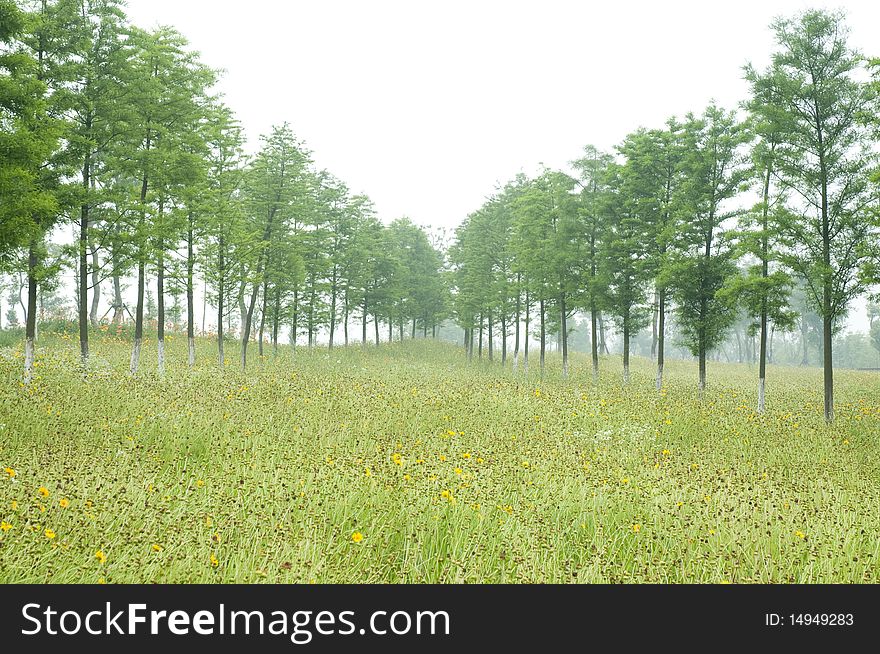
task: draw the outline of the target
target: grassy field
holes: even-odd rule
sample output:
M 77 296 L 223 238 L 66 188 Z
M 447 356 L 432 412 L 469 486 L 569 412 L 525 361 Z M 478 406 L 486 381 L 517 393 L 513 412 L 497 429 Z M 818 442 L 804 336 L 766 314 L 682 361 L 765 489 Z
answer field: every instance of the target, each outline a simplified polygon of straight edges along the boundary
M 837 424 L 826 429 L 821 414 L 821 370 L 769 368 L 768 413 L 754 414 L 756 371 L 746 366 L 709 364 L 709 390 L 701 403 L 695 395 L 696 365 L 677 361 L 668 366 L 668 391 L 655 394 L 650 361 L 636 360 L 629 389 L 620 388 L 619 359 L 604 359 L 600 386 L 592 387 L 587 359 L 575 356 L 571 380 L 561 381 L 554 357 L 543 381 L 479 363 L 468 366 L 458 347 L 420 342 L 366 349 L 302 350 L 254 361 L 246 374 L 237 369 L 234 348 L 224 371 L 216 370 L 213 343 L 199 341 L 197 368 L 186 369 L 185 338 L 172 337 L 164 379 L 155 374 L 155 342 L 146 342 L 141 376 L 127 376 L 128 343 L 107 336 L 95 343 L 94 369 L 85 377 L 78 371 L 76 343 L 69 337 L 46 337 L 38 352 L 37 380 L 29 389 L 20 386 L 21 347 L 0 347 L 0 582 L 444 582 L 877 582 L 880 576 L 880 374 L 837 372 Z

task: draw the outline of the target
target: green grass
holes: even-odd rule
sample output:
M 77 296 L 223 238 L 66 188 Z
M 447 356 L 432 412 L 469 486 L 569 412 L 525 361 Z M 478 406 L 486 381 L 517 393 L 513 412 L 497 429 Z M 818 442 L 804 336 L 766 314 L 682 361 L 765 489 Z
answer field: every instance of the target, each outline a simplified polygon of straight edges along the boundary
M 141 375 L 128 377 L 128 342 L 109 337 L 95 340 L 93 370 L 85 377 L 77 367 L 77 345 L 71 337 L 46 335 L 38 351 L 37 379 L 28 389 L 21 386 L 21 346 L 0 349 L 0 542 L 0 582 L 752 582 L 876 582 L 880 576 L 880 374 L 837 371 L 837 423 L 827 429 L 821 414 L 821 370 L 769 367 L 767 414 L 754 414 L 756 371 L 746 366 L 709 363 L 709 390 L 701 403 L 695 393 L 696 365 L 672 361 L 665 395 L 655 394 L 650 361 L 636 360 L 629 389 L 620 388 L 619 359 L 603 359 L 600 386 L 592 387 L 587 359 L 575 356 L 571 380 L 561 381 L 555 356 L 543 381 L 479 362 L 469 366 L 455 346 L 420 342 L 384 347 L 283 351 L 277 360 L 255 358 L 246 374 L 237 369 L 234 345 L 226 369 L 216 370 L 213 343 L 199 340 L 197 368 L 186 369 L 185 337 L 172 337 L 164 379 L 155 374 L 155 342 L 145 344 Z

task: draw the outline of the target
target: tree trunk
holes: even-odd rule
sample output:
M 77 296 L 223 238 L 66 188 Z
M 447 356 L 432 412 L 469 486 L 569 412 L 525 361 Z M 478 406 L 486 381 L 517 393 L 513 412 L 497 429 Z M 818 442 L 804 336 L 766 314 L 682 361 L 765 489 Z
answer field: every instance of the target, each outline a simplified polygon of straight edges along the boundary
M 225 292 L 225 280 L 226 268 L 224 251 L 225 245 L 225 240 L 221 234 L 219 239 L 218 256 L 218 291 L 217 324 L 218 352 L 218 365 L 222 369 L 224 365 L 224 332 L 223 327 Z
M 130 373 L 136 376 L 138 369 L 143 337 L 144 292 L 145 276 L 145 265 L 142 252 L 138 262 L 137 289 L 137 295 L 135 315 L 135 326 L 134 343 L 130 365 Z
M 113 288 L 114 292 L 113 307 L 114 312 L 111 320 L 111 324 L 118 325 L 122 322 L 124 315 L 124 306 L 121 291 L 121 282 L 120 275 L 114 271 L 113 277 Z
M 591 296 L 591 305 L 590 309 L 591 321 L 591 344 L 592 374 L 594 386 L 598 383 L 599 376 L 598 345 L 598 314 L 595 301 Z
M 515 335 L 513 359 L 513 371 L 516 372 L 518 368 L 518 360 L 520 345 L 520 327 L 521 305 L 521 290 L 520 286 L 521 280 L 521 273 L 517 273 L 517 292 L 515 310 Z
M 99 269 L 100 260 L 98 254 L 98 248 L 94 245 L 91 250 L 92 260 L 91 285 L 93 292 L 92 300 L 89 315 L 89 322 L 94 329 L 100 328 L 100 322 L 98 316 L 101 295 Z
M 366 295 L 364 295 L 362 306 L 362 347 L 366 347 L 367 339 L 368 309 L 368 303 Z
M 478 359 L 482 359 L 483 343 L 483 316 L 482 311 L 479 316 L 479 325 L 478 327 L 479 331 L 478 350 Z
M 658 296 L 657 289 L 655 289 L 653 302 L 652 303 L 652 332 L 651 355 L 652 359 L 656 356 L 656 352 L 658 339 Z
M 157 320 L 157 346 L 158 374 L 163 375 L 165 370 L 164 329 L 165 319 L 164 296 L 164 243 L 160 240 L 158 247 L 157 274 L 157 307 L 158 311 Z M 160 204 L 160 216 L 161 214 L 161 202 Z
M 657 358 L 656 390 L 661 392 L 663 385 L 664 358 L 665 340 L 665 317 L 666 289 L 664 288 L 659 291 L 658 306 Z
M 261 310 L 260 323 L 258 331 L 258 357 L 264 357 L 264 341 L 266 317 L 268 305 L 268 276 L 263 283 L 262 301 Z
M 191 369 L 195 365 L 194 316 L 194 221 L 192 213 L 189 213 L 189 217 L 187 236 L 187 278 L 186 289 L 187 311 L 188 364 Z
M 562 371 L 563 378 L 568 378 L 568 354 L 567 331 L 567 310 L 565 297 L 565 293 L 563 291 L 560 295 L 561 343 L 562 355 L 563 362 Z
M 278 339 L 280 322 L 281 300 L 281 290 L 279 285 L 276 285 L 272 320 L 272 335 L 273 357 L 277 357 L 278 353 Z
M 624 386 L 628 386 L 630 381 L 630 322 L 629 311 L 624 315 L 623 326 L 623 382 Z
M 331 286 L 331 303 L 330 312 L 329 335 L 329 340 L 328 349 L 332 349 L 334 344 L 334 339 L 336 320 L 336 306 L 337 290 L 335 282 Z M 335 278 L 335 271 L 334 276 Z
M 81 362 L 84 367 L 88 365 L 89 353 L 89 341 L 87 307 L 88 277 L 87 247 L 88 241 L 89 219 L 90 206 L 87 195 L 81 206 L 79 242 L 79 299 L 78 308 Z M 87 153 L 82 171 L 82 179 L 83 193 L 87 194 L 90 184 L 90 153 Z M 89 114 L 86 121 L 86 130 L 90 128 L 91 119 Z
M 489 362 L 494 362 L 494 352 L 493 347 L 494 337 L 494 333 L 493 312 L 489 309 L 488 316 L 487 341 L 488 349 L 488 358 Z
M 27 309 L 25 318 L 26 328 L 24 371 L 24 384 L 29 385 L 32 380 L 35 357 L 36 323 L 37 315 L 37 271 L 38 259 L 36 242 L 32 242 L 29 248 L 28 259 L 28 292 Z
M 529 291 L 527 287 L 525 294 L 525 313 L 524 336 L 523 364 L 524 372 L 528 374 L 528 359 L 529 349 L 530 327 L 530 300 Z
M 545 309 L 545 302 L 542 296 L 539 302 L 540 316 L 540 356 L 539 360 L 540 364 L 540 373 L 542 380 L 544 375 L 545 367 L 546 340 Z

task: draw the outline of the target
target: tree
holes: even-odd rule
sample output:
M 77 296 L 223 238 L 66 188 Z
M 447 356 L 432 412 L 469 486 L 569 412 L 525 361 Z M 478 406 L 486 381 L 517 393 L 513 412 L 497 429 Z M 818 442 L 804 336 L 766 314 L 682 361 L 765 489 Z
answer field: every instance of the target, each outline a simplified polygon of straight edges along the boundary
M 699 390 L 701 395 L 706 385 L 706 354 L 720 344 L 736 316 L 733 305 L 727 296 L 719 293 L 736 271 L 730 239 L 724 228 L 726 221 L 737 213 L 727 208 L 727 202 L 737 194 L 748 173 L 741 147 L 751 138 L 744 124 L 737 122 L 735 114 L 710 105 L 699 118 L 689 114 L 683 126 L 684 152 L 683 169 L 685 177 L 676 203 L 681 213 L 678 250 L 663 283 L 671 283 L 677 306 L 678 323 L 683 335 L 683 341 L 699 361 Z
M 581 189 L 581 200 L 579 211 L 585 242 L 583 250 L 584 261 L 583 265 L 585 273 L 582 282 L 585 292 L 584 304 L 590 313 L 590 334 L 593 383 L 598 383 L 599 367 L 599 314 L 601 307 L 602 292 L 598 272 L 600 262 L 599 253 L 604 223 L 602 199 L 606 190 L 607 177 L 606 172 L 613 161 L 612 156 L 601 152 L 591 145 L 584 147 L 584 156 L 572 163 L 581 178 L 578 182 Z
M 869 131 L 861 118 L 873 108 L 877 94 L 870 87 L 856 78 L 864 63 L 861 55 L 848 47 L 843 14 L 809 10 L 793 19 L 779 19 L 772 24 L 779 50 L 772 55 L 771 66 L 761 75 L 750 69 L 746 72 L 755 94 L 767 99 L 762 112 L 778 126 L 780 143 L 776 155 L 779 182 L 798 199 L 798 207 L 788 215 L 781 228 L 786 249 L 782 260 L 804 280 L 823 321 L 824 412 L 827 423 L 834 420 L 832 341 L 835 323 L 844 315 L 851 300 L 865 290 L 866 282 L 859 269 L 869 260 L 865 248 L 873 228 L 868 209 L 877 192 L 869 187 L 867 173 L 876 157 L 870 150 Z

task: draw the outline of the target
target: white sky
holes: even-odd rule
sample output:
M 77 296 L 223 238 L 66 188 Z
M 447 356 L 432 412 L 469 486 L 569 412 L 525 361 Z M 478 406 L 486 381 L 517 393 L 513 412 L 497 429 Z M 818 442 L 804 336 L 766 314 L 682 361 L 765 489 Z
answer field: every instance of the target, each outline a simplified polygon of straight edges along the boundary
M 600 2 L 552 0 L 446 0 L 441 3 L 415 0 L 128 0 L 130 20 L 144 28 L 170 24 L 184 34 L 207 64 L 226 71 L 219 87 L 245 127 L 252 152 L 272 125 L 287 121 L 313 152 L 317 164 L 341 178 L 353 191 L 369 194 L 384 221 L 406 215 L 420 225 L 452 229 L 496 188 L 522 170 L 532 174 L 539 164 L 564 168 L 589 142 L 607 151 L 638 126 L 661 126 L 668 116 L 700 111 L 713 99 L 731 109 L 748 95 L 741 68 L 748 61 L 763 69 L 775 44 L 768 25 L 776 17 L 811 8 L 845 9 L 854 46 L 870 56 L 879 56 L 880 1 L 740 0 L 736 2 L 621 0 Z M 863 300 L 852 306 L 849 328 L 867 329 Z
M 775 0 L 733 2 L 501 0 L 444 1 L 392 0 L 129 0 L 129 16 L 139 26 L 174 25 L 210 65 L 227 71 L 220 86 L 245 127 L 253 149 L 272 124 L 287 121 L 314 152 L 316 161 L 346 182 L 353 191 L 369 194 L 385 221 L 405 214 L 421 225 L 454 227 L 501 183 L 522 170 L 532 173 L 540 162 L 562 168 L 589 142 L 608 150 L 639 125 L 659 127 L 668 116 L 701 111 L 712 98 L 730 108 L 747 96 L 740 69 L 748 60 L 763 68 L 773 47 L 770 20 L 811 7 L 846 8 L 854 46 L 879 56 L 880 1 L 833 3 Z

